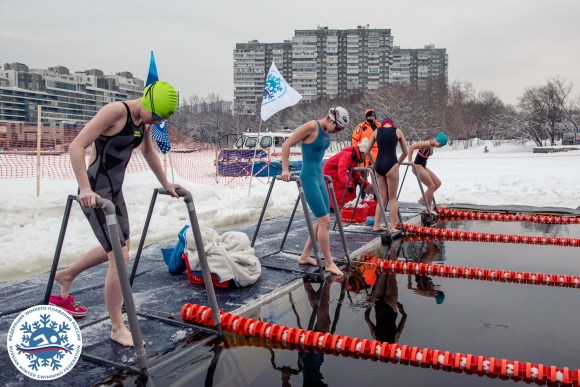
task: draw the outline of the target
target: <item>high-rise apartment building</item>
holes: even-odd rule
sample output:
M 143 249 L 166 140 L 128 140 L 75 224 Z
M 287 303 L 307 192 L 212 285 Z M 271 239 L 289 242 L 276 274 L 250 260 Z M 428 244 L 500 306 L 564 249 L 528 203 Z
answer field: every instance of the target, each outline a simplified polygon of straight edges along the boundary
M 42 121 L 49 125 L 60 126 L 65 122 L 68 126 L 81 127 L 89 121 L 101 107 L 108 103 L 116 101 L 139 98 L 142 94 L 144 86 L 144 81 L 134 77 L 128 72 L 106 75 L 100 70 L 95 69 L 71 73 L 67 68 L 62 66 L 50 67 L 46 69 L 30 69 L 25 65 L 20 63 L 4 64 L 4 70 L 0 70 L 0 122 L 10 122 L 27 123 L 36 125 L 37 119 L 37 106 L 42 105 Z
M 266 75 L 273 60 L 284 79 L 289 80 L 292 75 L 292 42 L 288 41 L 281 43 L 260 43 L 256 40 L 252 40 L 247 43 L 237 43 L 234 52 L 234 106 L 236 114 L 247 115 L 255 114 L 257 105 L 261 101 L 264 85 Z
M 415 81 L 419 84 L 428 77 L 443 77 L 447 82 L 447 70 L 448 58 L 445 49 L 436 49 L 432 44 L 422 49 L 400 49 L 394 46 L 390 29 L 372 29 L 367 25 L 353 29 L 341 30 L 319 27 L 314 30 L 296 30 L 292 40 L 281 43 L 260 43 L 256 40 L 245 43 L 238 43 L 234 52 L 234 110 L 236 114 L 248 115 L 255 114 L 262 98 L 263 84 L 273 58 L 286 81 L 303 96 L 303 101 L 313 100 L 321 96 L 341 97 L 373 91 L 389 83 L 405 82 L 410 83 Z
M 405 49 L 395 46 L 392 53 L 391 68 L 389 76 L 389 83 L 409 83 L 413 82 L 420 86 L 428 79 L 438 78 L 447 80 L 448 76 L 448 57 L 445 49 L 438 49 L 431 45 L 427 45 L 422 49 Z
M 388 82 L 389 60 L 391 54 L 393 38 L 390 29 L 369 29 L 368 25 L 346 30 L 337 30 L 326 27 L 320 27 L 315 30 L 296 30 L 293 40 L 293 76 L 291 80 L 292 86 L 303 96 L 306 101 L 315 99 L 319 96 L 325 95 L 331 97 L 345 97 L 350 94 L 357 94 L 377 89 Z

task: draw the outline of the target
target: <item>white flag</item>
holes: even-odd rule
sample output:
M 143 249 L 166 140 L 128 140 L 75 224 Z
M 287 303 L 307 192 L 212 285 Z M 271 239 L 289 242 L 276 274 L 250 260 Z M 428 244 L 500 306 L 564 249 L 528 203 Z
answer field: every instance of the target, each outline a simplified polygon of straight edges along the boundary
M 299 102 L 303 97 L 285 81 L 273 62 L 268 73 L 264 88 L 262 105 L 261 106 L 261 117 L 264 122 L 273 115 L 284 108 L 292 106 Z

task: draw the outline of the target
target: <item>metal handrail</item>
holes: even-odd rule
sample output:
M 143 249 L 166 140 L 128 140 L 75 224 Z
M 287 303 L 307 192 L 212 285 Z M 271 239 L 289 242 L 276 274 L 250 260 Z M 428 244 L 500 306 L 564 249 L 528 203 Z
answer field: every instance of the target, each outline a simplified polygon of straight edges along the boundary
M 409 167 L 412 166 L 415 172 L 420 189 L 424 202 L 425 208 L 426 206 L 427 213 L 430 213 L 430 209 L 427 202 L 425 193 L 421 182 L 419 176 L 418 170 L 415 164 L 414 163 L 410 163 L 404 162 L 405 163 L 401 163 L 401 165 L 405 165 L 407 166 L 397 197 L 398 198 L 402 190 L 406 175 Z M 433 197 L 433 203 L 435 208 L 436 208 L 436 204 L 434 196 Z M 437 209 L 434 211 L 438 212 Z
M 264 258 L 282 252 L 292 223 L 297 209 L 300 202 L 302 202 L 303 210 L 309 232 L 310 238 L 313 243 L 313 247 L 317 264 L 320 270 L 320 276 L 324 279 L 324 268 L 319 253 L 319 248 L 312 224 L 309 209 L 305 199 L 302 182 L 298 176 L 291 176 L 290 181 L 297 182 L 299 194 L 292 212 L 282 240 L 277 251 L 259 258 Z M 276 180 L 281 180 L 281 176 L 277 175 L 271 182 L 251 243 L 252 248 L 256 241 L 273 188 Z M 342 226 L 341 222 L 339 226 L 343 246 L 348 265 L 350 266 L 350 255 L 345 235 Z M 324 178 L 329 184 L 333 203 L 336 207 L 336 198 L 331 178 L 325 175 Z M 295 254 L 293 251 L 286 251 L 284 252 Z M 297 270 L 283 269 L 289 271 L 295 271 Z M 275 267 L 271 267 L 277 269 L 282 269 Z
M 378 203 L 377 203 L 381 210 L 382 217 L 390 239 L 391 243 L 393 242 L 393 237 L 390 231 L 389 221 L 386 216 L 385 208 L 389 201 L 388 198 L 385 205 L 386 206 L 382 206 L 381 198 L 376 178 L 373 172 L 373 168 L 367 167 L 356 167 L 350 169 L 349 175 L 347 179 L 346 187 L 348 187 L 352 176 L 353 172 L 362 171 L 367 173 L 370 175 L 373 186 L 375 190 L 375 195 L 377 199 Z M 346 195 L 346 188 L 341 201 L 341 206 L 337 207 L 338 214 L 335 219 L 340 219 L 340 211 L 342 208 Z M 352 215 L 350 223 L 352 224 L 354 217 L 355 212 L 360 200 L 360 195 L 357 195 L 357 199 L 355 205 L 355 210 Z M 403 224 L 403 220 L 399 210 L 398 215 L 401 224 Z M 335 222 L 335 226 L 339 222 Z M 405 233 L 404 228 L 402 233 Z
M 214 287 L 211 278 L 211 274 L 208 263 L 197 217 L 192 195 L 188 190 L 182 189 L 176 189 L 178 196 L 183 197 L 187 206 L 191 227 L 199 257 L 206 290 L 210 306 L 216 327 L 217 332 L 221 338 L 223 335 L 218 305 Z M 131 274 L 130 281 L 132 283 L 136 273 L 145 239 L 147 234 L 154 207 L 156 201 L 157 195 L 172 195 L 163 188 L 154 189 L 148 213 L 137 252 L 135 258 Z
M 115 211 L 115 207 L 111 201 L 101 198 L 96 199 L 97 207 L 101 207 L 106 216 L 107 227 L 113 251 L 123 297 L 124 304 L 136 353 L 138 368 L 132 367 L 87 354 L 80 355 L 90 361 L 109 365 L 139 373 L 147 377 L 148 373 L 148 363 L 137 315 L 176 325 L 178 322 L 136 312 L 131 287 L 135 277 L 145 239 L 149 226 L 157 196 L 158 194 L 171 195 L 165 189 L 159 188 L 154 190 L 138 249 L 134 262 L 130 278 L 127 274 L 119 233 L 118 222 Z M 176 189 L 178 196 L 183 197 L 188 209 L 191 226 L 199 256 L 207 294 L 218 335 L 223 336 L 218 305 L 211 277 L 195 209 L 191 193 L 184 189 Z M 46 306 L 49 301 L 61 253 L 73 201 L 78 201 L 78 196 L 69 195 L 67 201 L 59 236 L 43 302 Z M 192 326 L 185 322 L 181 325 Z M 199 328 L 206 331 L 208 328 Z M 97 319 L 101 321 L 107 318 Z M 93 324 L 89 323 L 85 327 Z
M 211 277 L 211 274 L 208 263 L 197 217 L 192 195 L 190 192 L 184 189 L 177 189 L 176 192 L 179 196 L 184 198 L 184 202 L 186 203 L 191 226 L 199 258 L 207 294 L 216 328 L 220 336 L 224 336 L 221 327 L 221 321 L 216 296 Z M 164 188 L 159 189 L 159 194 L 170 195 Z
M 115 211 L 115 207 L 111 201 L 103 198 L 96 198 L 96 206 L 102 209 L 106 216 L 107 230 L 109 234 L 109 239 L 112 246 L 123 298 L 134 346 L 136 353 L 138 367 L 143 375 L 147 375 L 148 362 L 143 342 L 130 284 L 126 269 L 120 238 L 117 217 Z M 49 301 L 64 239 L 73 200 L 78 201 L 78 196 L 69 195 L 68 197 L 60 233 L 51 270 L 43 303 L 47 305 Z M 88 355 L 86 357 L 92 360 L 99 358 Z

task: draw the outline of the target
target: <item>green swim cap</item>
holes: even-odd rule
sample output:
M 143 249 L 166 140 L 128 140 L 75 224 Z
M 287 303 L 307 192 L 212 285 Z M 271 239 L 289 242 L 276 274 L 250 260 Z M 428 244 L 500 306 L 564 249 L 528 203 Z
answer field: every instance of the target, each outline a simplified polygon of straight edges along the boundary
M 176 91 L 172 85 L 164 81 L 158 81 L 149 85 L 144 89 L 144 93 L 141 102 L 142 106 L 148 111 L 156 114 L 164 118 L 170 118 L 174 113 L 177 107 L 178 101 L 178 96 Z
M 444 146 L 448 143 L 448 139 L 447 135 L 443 132 L 439 132 L 439 133 L 436 138 L 436 140 L 440 145 Z

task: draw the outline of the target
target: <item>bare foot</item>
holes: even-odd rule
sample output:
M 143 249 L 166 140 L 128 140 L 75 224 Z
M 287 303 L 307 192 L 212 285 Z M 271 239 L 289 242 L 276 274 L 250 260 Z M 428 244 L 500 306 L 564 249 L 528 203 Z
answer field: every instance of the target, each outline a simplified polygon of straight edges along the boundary
M 387 231 L 387 228 L 383 227 L 385 226 L 379 225 L 374 227 L 373 227 L 372 231 L 375 232 Z
M 70 288 L 72 281 L 65 275 L 65 271 L 57 271 L 55 274 L 55 281 L 60 284 L 61 292 L 61 296 L 63 300 L 69 296 Z
M 424 203 L 424 200 L 422 196 L 418 201 L 419 204 L 424 205 L 425 201 Z
M 303 257 L 305 256 L 300 256 L 298 263 L 301 264 L 305 265 L 309 265 L 318 266 L 318 265 L 317 261 L 313 258 L 309 256 Z
M 133 347 L 133 340 L 130 331 L 125 327 L 127 326 L 124 326 L 120 329 L 116 330 L 112 329 L 111 332 L 110 336 L 111 340 L 112 340 L 124 346 L 131 347 Z M 143 345 L 145 346 L 146 344 L 143 340 Z
M 433 215 L 437 216 L 438 214 L 435 210 L 431 209 L 430 208 L 430 213 Z
M 401 230 L 395 228 L 391 228 L 390 230 L 391 234 L 395 234 L 401 231 Z
M 337 266 L 334 262 L 331 263 L 326 265 L 325 271 L 326 271 L 338 276 L 343 276 L 344 274 Z

